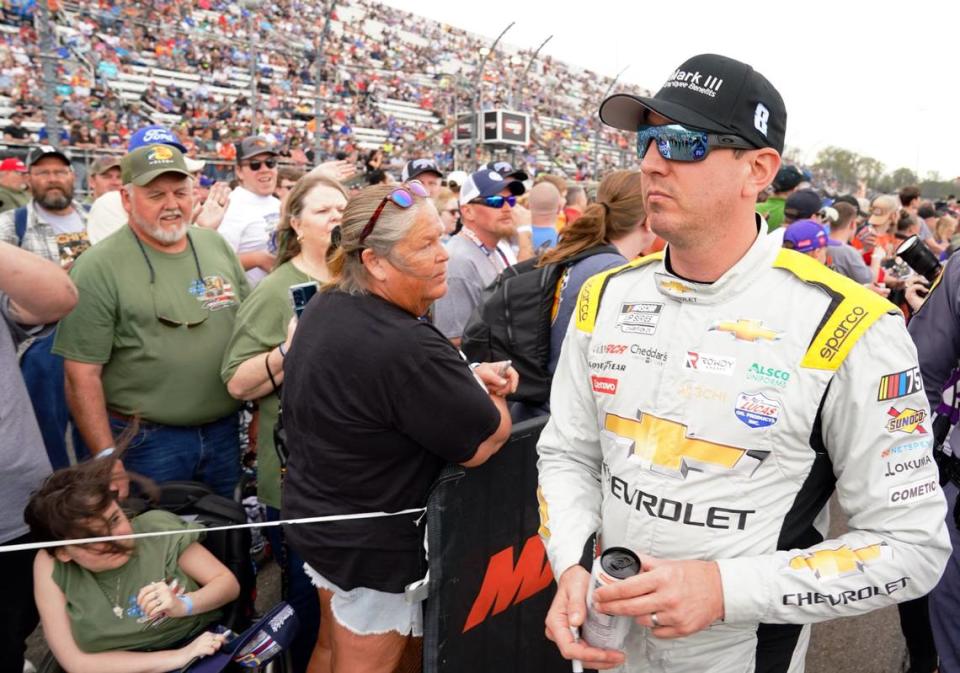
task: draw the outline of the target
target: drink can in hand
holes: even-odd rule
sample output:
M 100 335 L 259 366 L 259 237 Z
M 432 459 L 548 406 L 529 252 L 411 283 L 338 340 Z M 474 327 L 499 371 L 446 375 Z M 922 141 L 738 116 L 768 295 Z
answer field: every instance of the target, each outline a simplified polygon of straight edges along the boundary
M 590 585 L 587 598 L 587 616 L 581 628 L 581 638 L 591 646 L 603 649 L 622 650 L 633 619 L 627 616 L 607 615 L 596 610 L 593 597 L 596 590 L 601 587 L 617 583 L 635 575 L 641 571 L 641 563 L 637 555 L 629 549 L 621 547 L 610 547 L 594 560 Z

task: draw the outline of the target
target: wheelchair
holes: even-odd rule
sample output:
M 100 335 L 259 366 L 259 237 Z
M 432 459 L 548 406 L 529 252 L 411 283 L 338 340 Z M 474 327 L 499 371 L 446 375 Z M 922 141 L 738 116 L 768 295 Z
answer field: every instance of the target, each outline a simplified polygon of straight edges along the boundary
M 238 502 L 215 494 L 203 483 L 185 481 L 175 481 L 158 485 L 157 498 L 152 501 L 135 497 L 123 503 L 128 515 L 135 516 L 149 510 L 160 509 L 174 513 L 187 520 L 211 527 L 246 523 L 246 515 L 243 506 Z M 235 575 L 240 585 L 240 593 L 237 599 L 221 608 L 222 615 L 219 623 L 237 633 L 244 631 L 255 620 L 256 574 L 250 553 L 251 541 L 250 528 L 208 532 L 201 543 Z M 236 668 L 251 673 L 286 673 L 292 670 L 287 650 L 261 668 Z M 64 673 L 63 669 L 49 650 L 37 667 L 37 673 Z M 225 671 L 231 671 L 236 665 L 231 664 Z

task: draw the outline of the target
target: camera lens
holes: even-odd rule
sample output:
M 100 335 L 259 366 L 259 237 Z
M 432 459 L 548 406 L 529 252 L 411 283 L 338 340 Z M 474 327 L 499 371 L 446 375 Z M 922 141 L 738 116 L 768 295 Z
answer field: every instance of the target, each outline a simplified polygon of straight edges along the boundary
M 942 267 L 939 261 L 932 251 L 921 241 L 918 236 L 914 235 L 905 240 L 897 249 L 896 254 L 902 259 L 917 273 L 921 275 L 931 283 L 935 281 L 939 275 Z

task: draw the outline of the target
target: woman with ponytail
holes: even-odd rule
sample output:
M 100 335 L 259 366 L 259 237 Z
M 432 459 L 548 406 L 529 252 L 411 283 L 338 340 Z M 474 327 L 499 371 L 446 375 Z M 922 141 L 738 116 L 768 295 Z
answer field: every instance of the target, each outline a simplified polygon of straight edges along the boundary
M 289 296 L 289 286 L 314 281 L 322 285 L 329 281 L 328 254 L 332 249 L 331 240 L 340 223 L 348 197 L 339 182 L 322 174 L 309 174 L 298 180 L 288 194 L 283 207 L 277 235 L 278 253 L 272 272 L 259 283 L 237 313 L 233 334 L 225 352 L 221 374 L 230 394 L 237 399 L 257 400 L 259 409 L 257 436 L 257 496 L 266 507 L 268 520 L 278 520 L 281 503 L 280 462 L 274 445 L 274 434 L 280 403 L 278 391 L 283 382 L 284 359 L 291 344 L 296 322 Z M 319 603 L 298 557 L 282 544 L 278 528 L 270 528 L 268 534 L 276 557 L 287 578 L 289 601 L 298 614 L 301 627 L 291 649 L 296 670 L 304 670 L 312 653 L 319 623 Z
M 598 189 L 596 202 L 587 207 L 583 214 L 564 229 L 556 246 L 541 255 L 538 265 L 561 264 L 586 250 L 597 249 L 597 254 L 578 260 L 564 271 L 551 329 L 551 350 L 549 368 L 551 372 L 555 370 L 564 336 L 582 285 L 591 276 L 624 263 L 636 257 L 653 242 L 655 237 L 646 221 L 641 188 L 641 172 L 621 170 L 611 173 L 604 178 Z

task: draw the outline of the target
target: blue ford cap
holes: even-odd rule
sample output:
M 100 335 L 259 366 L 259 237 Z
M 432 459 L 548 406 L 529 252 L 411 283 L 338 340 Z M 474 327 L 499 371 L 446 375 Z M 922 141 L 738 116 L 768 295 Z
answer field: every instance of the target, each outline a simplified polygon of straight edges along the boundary
M 187 150 L 185 146 L 181 143 L 177 135 L 170 130 L 160 125 L 151 125 L 138 130 L 129 138 L 127 151 L 131 152 L 141 147 L 153 144 L 161 144 L 175 147 L 186 155 Z
M 488 168 L 482 168 L 469 176 L 461 186 L 459 194 L 459 205 L 464 205 L 476 199 L 497 195 L 506 188 L 515 196 L 522 195 L 525 191 L 524 184 L 519 181 L 506 178 L 496 171 Z

